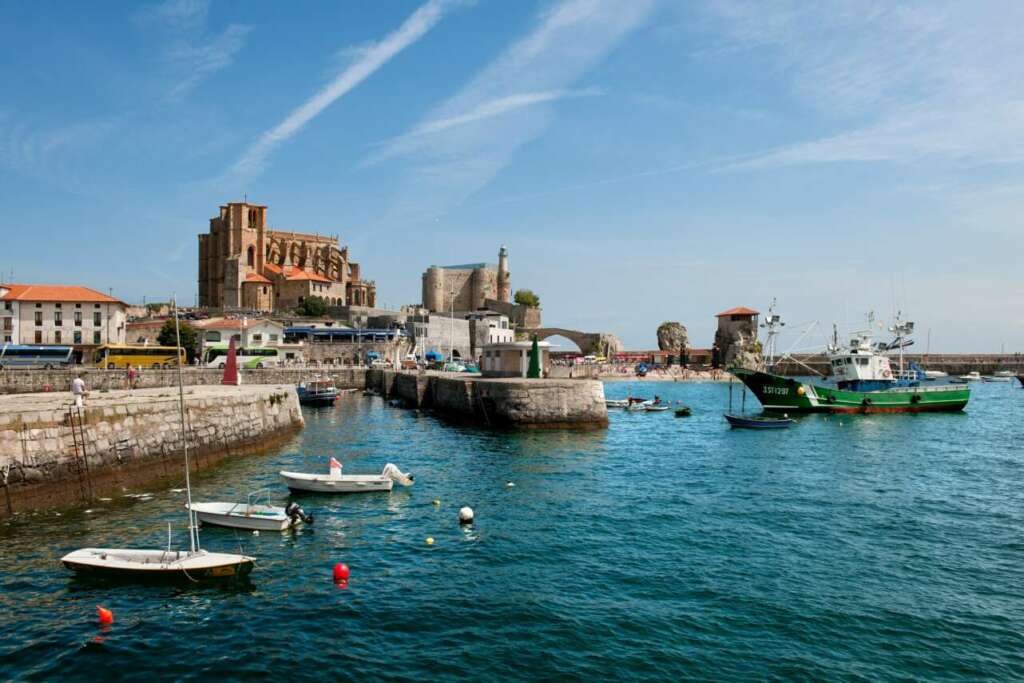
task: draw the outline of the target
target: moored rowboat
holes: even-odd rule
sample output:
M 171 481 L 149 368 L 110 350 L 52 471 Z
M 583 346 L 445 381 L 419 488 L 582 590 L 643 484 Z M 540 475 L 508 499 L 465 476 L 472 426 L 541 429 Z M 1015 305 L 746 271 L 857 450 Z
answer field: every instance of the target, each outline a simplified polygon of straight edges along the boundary
M 329 474 L 318 474 L 281 471 L 280 475 L 290 490 L 294 492 L 347 493 L 391 491 L 395 482 L 410 487 L 414 481 L 413 475 L 402 473 L 395 464 L 387 463 L 380 474 L 342 475 L 340 465 L 333 457 Z

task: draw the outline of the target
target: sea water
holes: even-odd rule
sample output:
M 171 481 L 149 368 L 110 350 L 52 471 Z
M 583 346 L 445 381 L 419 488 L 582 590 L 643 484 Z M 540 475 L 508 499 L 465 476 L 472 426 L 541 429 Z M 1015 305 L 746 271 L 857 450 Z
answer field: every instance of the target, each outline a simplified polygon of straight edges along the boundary
M 728 397 L 725 384 L 641 383 L 606 384 L 608 398 L 655 395 L 692 406 L 693 417 L 611 411 L 609 428 L 595 431 L 492 431 L 445 423 L 426 413 L 387 407 L 379 397 L 343 396 L 333 408 L 305 409 L 306 428 L 277 452 L 228 461 L 193 478 L 196 501 L 241 501 L 261 487 L 271 502 L 283 505 L 290 497 L 276 474 L 280 470 L 325 471 L 332 455 L 351 473 L 378 472 L 389 461 L 416 475 L 414 487 L 361 495 L 296 497 L 316 522 L 295 532 L 251 534 L 207 527 L 200 538 L 206 549 L 251 554 L 258 559 L 249 583 L 234 587 L 100 585 L 75 579 L 58 564 L 63 553 L 84 546 L 164 547 L 170 521 L 178 547 L 186 544 L 184 494 L 175 483 L 146 497 L 115 496 L 78 510 L 21 515 L 0 524 L 0 679 L 116 680 L 274 678 L 297 680 L 375 679 L 496 681 L 534 679 L 640 680 L 801 678 L 816 679 L 1010 679 L 1024 676 L 1024 390 L 1009 384 L 977 385 L 964 413 L 918 415 L 804 416 L 788 431 L 731 431 L 722 419 Z M 341 561 L 352 569 L 347 587 L 332 583 L 332 566 Z M 98 603 L 114 611 L 115 624 L 101 628 L 94 612 Z M 456 513 L 467 504 L 477 513 L 473 525 L 459 525 Z

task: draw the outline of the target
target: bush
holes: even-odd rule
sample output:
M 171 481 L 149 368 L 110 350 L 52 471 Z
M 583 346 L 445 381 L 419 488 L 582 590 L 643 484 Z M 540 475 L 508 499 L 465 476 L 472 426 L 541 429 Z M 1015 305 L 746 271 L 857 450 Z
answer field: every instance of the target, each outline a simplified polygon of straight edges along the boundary
M 295 310 L 297 314 L 303 316 L 316 317 L 324 315 L 327 307 L 326 301 L 322 298 L 318 296 L 310 296 L 304 300 Z
M 535 308 L 540 307 L 540 298 L 531 289 L 520 289 L 515 292 L 514 301 L 517 304 Z

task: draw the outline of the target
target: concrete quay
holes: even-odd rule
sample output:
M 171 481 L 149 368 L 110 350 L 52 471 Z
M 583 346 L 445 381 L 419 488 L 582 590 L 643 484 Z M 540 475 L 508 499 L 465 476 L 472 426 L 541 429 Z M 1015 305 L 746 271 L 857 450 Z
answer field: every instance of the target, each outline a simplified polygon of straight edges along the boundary
M 90 391 L 126 389 L 126 370 L 112 370 L 89 368 L 34 370 L 10 369 L 0 371 L 0 394 L 19 394 L 41 392 L 69 392 L 71 380 L 80 373 Z M 329 376 L 339 388 L 364 388 L 366 368 L 354 367 L 342 368 L 289 367 L 241 371 L 243 386 L 253 384 L 282 384 L 294 386 L 301 382 L 320 376 Z M 177 370 L 144 369 L 136 383 L 136 388 L 178 387 Z M 222 370 L 190 367 L 183 369 L 183 383 L 187 386 L 220 385 L 223 374 Z
M 505 428 L 599 428 L 607 426 L 608 420 L 603 385 L 599 380 L 567 379 L 482 378 L 477 375 L 430 372 L 399 372 L 388 370 L 370 370 L 367 374 L 367 387 L 378 390 L 387 398 L 397 398 L 410 407 L 431 409 L 442 416 L 485 426 Z
M 80 411 L 72 407 L 69 392 L 0 395 L 0 518 L 20 512 L 73 505 L 163 480 L 182 481 L 184 477 L 178 391 L 174 388 L 92 392 Z M 260 451 L 280 444 L 305 424 L 293 384 L 278 385 L 192 386 L 185 389 L 187 437 L 192 470 L 205 469 L 227 457 Z

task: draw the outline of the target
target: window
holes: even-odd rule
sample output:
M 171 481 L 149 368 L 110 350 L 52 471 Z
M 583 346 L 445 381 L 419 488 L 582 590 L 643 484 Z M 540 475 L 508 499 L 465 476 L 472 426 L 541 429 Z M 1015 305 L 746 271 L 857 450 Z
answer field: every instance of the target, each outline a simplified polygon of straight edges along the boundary
M 96 311 L 93 316 L 93 325 L 99 327 L 102 323 L 102 312 Z
M 93 344 L 100 344 L 101 342 L 101 332 L 99 331 L 95 331 L 93 335 Z
M 37 326 L 41 326 L 43 322 L 42 313 L 42 311 L 37 311 L 36 310 L 34 319 L 35 321 L 35 325 Z
M 62 341 L 62 334 L 60 330 L 56 330 L 54 334 L 54 343 L 59 345 Z
M 101 307 L 100 304 L 96 303 L 98 304 L 94 304 L 94 308 L 97 309 L 99 309 Z
M 867 366 L 869 362 L 869 358 L 858 358 L 857 360 L 857 364 L 863 366 Z
M 249 245 L 247 252 L 247 265 L 250 267 L 254 267 L 254 247 Z
M 9 301 L 5 301 L 4 304 L 4 310 L 8 310 L 8 311 L 12 310 L 12 303 Z
M 278 341 L 279 335 L 275 334 L 270 334 L 269 337 L 271 343 L 275 343 Z
M 13 319 L 9 317 L 5 317 L 3 323 L 3 329 L 6 331 L 11 331 L 13 328 Z
M 205 335 L 205 341 L 210 342 L 221 342 L 221 333 L 218 331 L 208 331 Z
M 42 332 L 40 331 L 36 331 L 35 333 L 34 340 L 36 344 L 42 344 L 43 342 L 42 336 Z
M 75 305 L 76 309 L 80 309 L 81 308 L 81 304 L 79 303 Z
M 82 326 L 82 312 L 76 310 L 74 314 L 74 326 Z
M 11 343 L 12 341 L 12 336 L 10 335 L 5 335 L 4 338 L 4 342 L 7 343 Z
M 73 343 L 76 344 L 81 344 L 82 342 L 82 335 L 81 331 L 74 331 L 73 336 Z
M 261 342 L 262 340 L 262 334 L 254 334 L 250 337 L 252 341 Z
M 54 323 L 57 327 L 62 325 L 62 311 L 58 310 L 55 310 L 54 315 Z
M 41 304 L 42 303 L 36 303 L 35 306 L 37 309 L 42 307 Z

